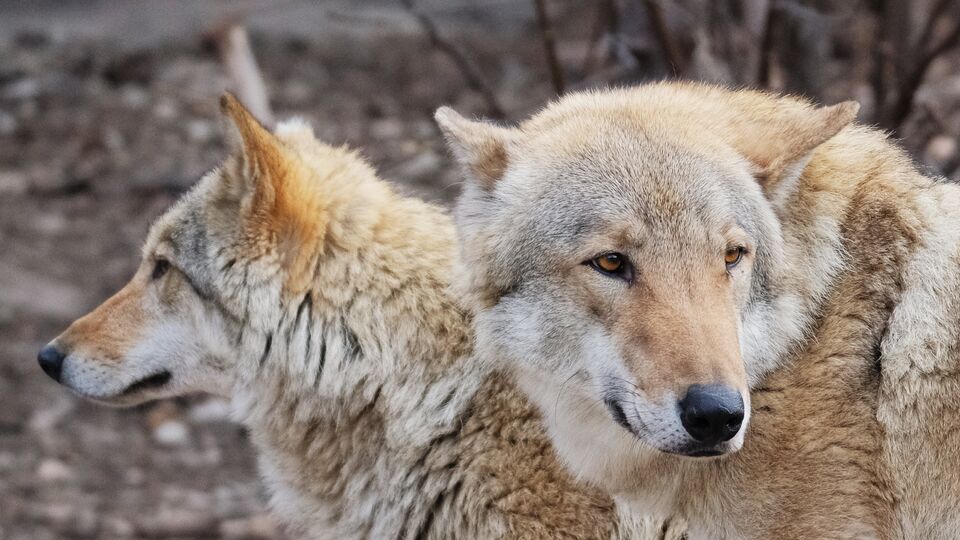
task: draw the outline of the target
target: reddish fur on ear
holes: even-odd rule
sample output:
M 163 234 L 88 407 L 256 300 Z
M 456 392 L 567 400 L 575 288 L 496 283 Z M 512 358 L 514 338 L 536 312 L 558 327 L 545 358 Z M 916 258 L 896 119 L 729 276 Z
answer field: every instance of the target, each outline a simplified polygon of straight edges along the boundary
M 239 135 L 241 146 L 241 154 L 250 170 L 245 171 L 252 176 L 265 175 L 282 170 L 284 161 L 282 154 L 282 143 L 258 121 L 252 115 L 232 93 L 225 92 L 220 100 L 221 111 L 233 124 Z
M 292 289 L 299 289 L 300 284 L 326 233 L 327 215 L 323 197 L 310 172 L 300 158 L 272 133 L 256 120 L 250 112 L 229 92 L 221 97 L 221 110 L 236 128 L 239 139 L 239 156 L 242 161 L 247 202 L 244 207 L 248 238 L 263 250 L 275 250 L 282 255 L 284 266 L 295 283 L 289 283 Z

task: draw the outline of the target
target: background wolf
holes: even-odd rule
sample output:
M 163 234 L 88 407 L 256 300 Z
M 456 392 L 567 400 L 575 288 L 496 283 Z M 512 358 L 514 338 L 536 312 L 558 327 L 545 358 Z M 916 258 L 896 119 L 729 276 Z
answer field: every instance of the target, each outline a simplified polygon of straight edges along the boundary
M 265 130 L 229 95 L 222 106 L 234 125 L 235 154 L 212 172 L 152 227 L 137 274 L 120 292 L 74 324 L 40 353 L 40 364 L 50 376 L 83 397 L 117 406 L 196 391 L 232 396 L 236 418 L 248 426 L 261 455 L 261 469 L 272 493 L 272 505 L 286 521 L 312 538 L 646 537 L 661 527 L 628 517 L 620 519 L 611 499 L 575 483 L 556 462 L 535 410 L 504 380 L 471 358 L 470 322 L 446 291 L 451 273 L 453 231 L 445 212 L 418 200 L 398 197 L 355 154 L 318 143 L 307 126 L 292 121 L 280 126 L 277 137 Z
M 525 391 L 540 405 L 560 454 L 575 472 L 640 505 L 687 516 L 693 536 L 768 538 L 952 538 L 960 526 L 960 204 L 958 188 L 921 175 L 902 152 L 877 131 L 851 124 L 858 107 L 851 103 L 819 108 L 801 100 L 695 84 L 661 83 L 631 89 L 569 95 L 514 129 L 469 121 L 444 108 L 436 113 L 469 180 L 456 212 L 464 262 L 462 286 L 476 315 L 478 349 L 508 361 Z

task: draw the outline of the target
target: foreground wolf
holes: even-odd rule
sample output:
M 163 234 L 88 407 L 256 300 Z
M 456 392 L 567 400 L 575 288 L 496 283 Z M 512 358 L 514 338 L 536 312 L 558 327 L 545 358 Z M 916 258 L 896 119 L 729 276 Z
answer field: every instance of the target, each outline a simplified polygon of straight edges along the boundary
M 283 124 L 274 135 L 265 130 L 229 95 L 221 105 L 235 127 L 235 154 L 209 175 L 153 226 L 143 251 L 143 262 L 130 284 L 75 324 L 40 352 L 39 360 L 46 373 L 81 396 L 106 404 L 127 405 L 199 390 L 233 397 L 236 417 L 249 427 L 276 512 L 309 538 L 575 538 L 647 537 L 643 522 L 619 518 L 610 498 L 574 483 L 555 458 L 536 412 L 504 379 L 471 360 L 470 324 L 447 291 L 454 251 L 454 228 L 444 212 L 420 201 L 397 196 L 354 154 L 319 143 L 304 124 Z
M 467 120 L 443 108 L 436 115 L 469 179 L 455 215 L 462 245 L 464 291 L 474 311 L 478 353 L 508 359 L 521 386 L 540 407 L 558 452 L 575 473 L 642 507 L 685 515 L 695 538 L 957 538 L 960 523 L 960 189 L 921 175 L 908 158 L 878 131 L 852 124 L 858 107 L 852 103 L 819 108 L 797 99 L 692 84 L 662 83 L 637 88 L 568 96 L 514 129 Z

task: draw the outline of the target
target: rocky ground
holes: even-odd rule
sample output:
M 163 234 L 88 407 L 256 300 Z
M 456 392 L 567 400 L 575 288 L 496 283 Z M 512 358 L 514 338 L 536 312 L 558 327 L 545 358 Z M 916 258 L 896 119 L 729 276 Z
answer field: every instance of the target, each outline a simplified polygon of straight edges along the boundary
M 116 290 L 132 274 L 148 224 L 224 155 L 216 99 L 228 83 L 218 59 L 201 34 L 218 21 L 181 15 L 173 33 L 133 26 L 85 27 L 86 32 L 64 32 L 72 20 L 96 20 L 90 12 L 55 13 L 57 24 L 16 27 L 13 17 L 0 22 L 0 540 L 42 540 L 58 538 L 282 538 L 286 535 L 268 514 L 244 429 L 228 421 L 228 404 L 216 399 L 197 397 L 121 410 L 103 408 L 75 399 L 44 376 L 34 361 L 37 350 L 75 318 Z M 457 194 L 456 176 L 430 115 L 439 104 L 452 104 L 465 114 L 484 114 L 485 105 L 451 62 L 430 45 L 413 21 L 395 8 L 384 15 L 326 13 L 326 32 L 284 34 L 282 21 L 251 34 L 278 118 L 294 114 L 308 118 L 324 140 L 358 147 L 386 177 L 406 191 L 445 204 Z M 451 33 L 490 80 L 510 118 L 521 118 L 551 96 L 540 44 L 531 34 L 534 25 L 527 12 L 516 25 L 477 16 Z M 938 71 L 937 83 L 924 88 L 924 99 L 937 103 L 942 122 L 917 153 L 934 169 L 956 169 L 956 104 L 960 81 L 950 68 Z M 561 61 L 577 60 L 587 45 L 566 35 L 560 49 Z M 310 26 L 295 14 L 288 16 L 290 28 Z

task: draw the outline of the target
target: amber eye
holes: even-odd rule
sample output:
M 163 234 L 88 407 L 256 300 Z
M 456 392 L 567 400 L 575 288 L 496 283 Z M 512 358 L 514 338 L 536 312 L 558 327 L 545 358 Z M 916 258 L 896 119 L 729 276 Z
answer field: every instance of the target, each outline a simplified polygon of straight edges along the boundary
M 724 259 L 727 269 L 731 269 L 737 265 L 741 261 L 745 248 L 738 246 L 728 248 L 725 252 Z
M 158 280 L 166 274 L 170 268 L 170 262 L 164 259 L 156 259 L 155 265 L 151 274 L 151 280 Z
M 606 272 L 613 273 L 617 272 L 623 267 L 623 257 L 615 252 L 597 257 L 595 261 L 598 268 Z
M 632 269 L 627 257 L 619 253 L 612 252 L 597 256 L 585 263 L 604 274 L 623 279 L 630 282 L 632 278 Z

